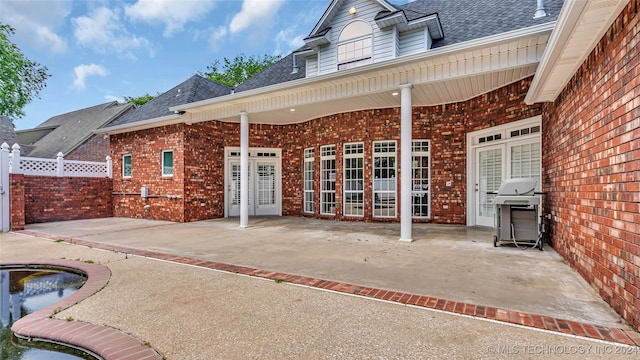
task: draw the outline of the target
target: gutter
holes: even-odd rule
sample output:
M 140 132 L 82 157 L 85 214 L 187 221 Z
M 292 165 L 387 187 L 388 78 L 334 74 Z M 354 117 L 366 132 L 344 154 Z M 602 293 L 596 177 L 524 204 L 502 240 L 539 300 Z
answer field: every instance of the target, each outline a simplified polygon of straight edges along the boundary
M 140 121 L 97 129 L 93 132 L 96 134 L 112 135 L 134 131 L 148 129 L 150 128 L 164 126 L 182 123 L 189 123 L 188 118 L 183 117 L 181 114 L 174 114 L 161 117 Z

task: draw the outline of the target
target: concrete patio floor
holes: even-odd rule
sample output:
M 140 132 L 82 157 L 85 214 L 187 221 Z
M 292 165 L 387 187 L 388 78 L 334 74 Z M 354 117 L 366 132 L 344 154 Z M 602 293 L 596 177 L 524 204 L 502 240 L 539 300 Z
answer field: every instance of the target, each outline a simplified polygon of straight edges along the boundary
M 492 242 L 493 228 L 424 224 L 413 224 L 413 243 L 399 242 L 399 224 L 344 222 L 293 217 L 251 217 L 249 228 L 239 228 L 237 219 L 220 219 L 181 224 L 169 222 L 122 218 L 111 218 L 27 225 L 26 232 L 45 235 L 49 238 L 74 239 L 255 268 L 352 284 L 429 296 L 461 302 L 500 308 L 620 329 L 631 329 L 552 248 L 523 250 L 508 246 L 494 248 Z

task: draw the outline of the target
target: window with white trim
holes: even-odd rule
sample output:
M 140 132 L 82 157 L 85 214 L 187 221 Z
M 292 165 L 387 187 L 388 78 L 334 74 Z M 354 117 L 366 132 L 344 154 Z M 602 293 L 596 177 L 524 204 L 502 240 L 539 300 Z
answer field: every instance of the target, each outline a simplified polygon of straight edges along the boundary
M 314 164 L 315 148 L 308 148 L 304 150 L 303 175 L 304 190 L 303 209 L 304 213 L 314 213 Z
M 430 217 L 430 193 L 429 189 L 430 183 L 430 140 L 414 140 L 412 143 L 412 216 L 415 218 L 426 218 Z
M 373 217 L 396 218 L 396 186 L 397 182 L 396 175 L 396 141 L 375 141 L 373 145 Z
M 347 69 L 363 65 L 372 63 L 372 30 L 368 23 L 361 20 L 357 20 L 350 23 L 344 27 L 338 39 L 337 56 L 338 70 Z
M 529 143 L 510 145 L 510 178 L 532 178 L 536 180 L 536 191 L 541 191 L 542 187 L 541 174 L 541 149 L 539 141 Z
M 162 151 L 162 176 L 173 176 L 173 150 L 164 150 L 166 151 Z
M 336 204 L 335 195 L 336 165 L 336 145 L 327 145 L 325 146 L 321 146 L 320 151 L 320 211 L 321 214 L 335 215 L 335 208 Z
M 123 178 L 131 178 L 132 174 L 132 156 L 129 154 L 127 154 L 122 156 L 122 174 Z
M 344 145 L 343 153 L 344 185 L 343 183 L 344 213 L 345 216 L 364 216 L 364 143 L 351 143 Z

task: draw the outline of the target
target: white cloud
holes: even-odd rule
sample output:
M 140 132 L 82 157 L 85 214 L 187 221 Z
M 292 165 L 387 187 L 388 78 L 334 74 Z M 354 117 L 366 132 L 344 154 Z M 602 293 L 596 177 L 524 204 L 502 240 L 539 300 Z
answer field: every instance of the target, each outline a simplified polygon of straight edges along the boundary
M 93 10 L 89 16 L 81 16 L 73 19 L 75 37 L 78 43 L 82 46 L 90 48 L 99 53 L 104 53 L 113 52 L 133 59 L 137 59 L 132 51 L 144 48 L 149 48 L 149 41 L 145 38 L 131 35 L 122 24 L 120 14 L 118 10 L 112 10 L 104 7 L 100 7 Z
M 243 0 L 242 10 L 234 16 L 229 26 L 231 33 L 235 33 L 243 30 L 255 24 L 262 25 L 270 23 L 270 20 L 284 3 L 284 0 Z
M 125 101 L 123 97 L 120 97 L 112 95 L 105 95 L 104 98 L 109 101 L 116 101 L 120 103 L 124 103 Z
M 163 36 L 168 37 L 174 33 L 182 30 L 185 24 L 191 21 L 196 21 L 202 19 L 211 10 L 215 7 L 216 0 L 202 0 L 196 1 L 192 0 L 188 1 L 182 0 L 138 0 L 134 5 L 125 5 L 125 14 L 131 19 L 144 21 L 150 23 L 162 23 L 165 27 L 163 32 Z
M 71 0 L 48 1 L 0 0 L 0 22 L 10 25 L 16 29 L 16 37 L 25 41 L 37 48 L 44 48 L 56 53 L 64 52 L 67 48 L 67 44 L 65 39 L 56 33 L 56 29 L 64 24 L 71 11 Z
M 299 34 L 295 35 L 295 29 L 292 27 L 279 31 L 275 38 L 276 46 L 276 52 L 280 54 L 284 53 L 286 54 L 304 45 L 304 36 Z
M 85 89 L 85 84 L 86 78 L 90 76 L 99 76 L 104 77 L 109 73 L 103 66 L 94 64 L 88 65 L 84 64 L 74 67 L 74 72 L 75 76 L 74 85 L 77 89 Z
M 212 33 L 208 41 L 211 49 L 215 51 L 217 51 L 220 47 L 224 37 L 227 35 L 227 30 L 225 26 L 220 26 L 212 31 Z

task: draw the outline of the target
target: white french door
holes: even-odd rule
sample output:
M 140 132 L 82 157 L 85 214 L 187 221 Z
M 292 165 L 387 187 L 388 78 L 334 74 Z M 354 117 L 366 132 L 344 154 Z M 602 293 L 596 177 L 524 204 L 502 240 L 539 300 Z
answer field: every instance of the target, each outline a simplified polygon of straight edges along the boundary
M 494 226 L 495 205 L 493 205 L 493 200 L 496 196 L 488 193 L 497 190 L 504 177 L 505 168 L 505 145 L 499 145 L 475 149 L 476 173 L 475 185 L 476 207 L 476 224 L 483 226 Z
M 255 156 L 249 158 L 248 169 L 248 180 L 249 184 L 248 189 L 249 194 L 248 201 L 248 216 L 261 215 L 280 215 L 281 191 L 280 158 L 275 158 L 274 152 L 259 152 L 251 151 Z M 226 179 L 227 191 L 226 201 L 227 207 L 227 216 L 234 217 L 240 215 L 240 161 L 236 158 L 237 152 L 228 152 L 227 163 Z M 272 157 L 259 158 L 268 154 Z
M 497 191 L 502 181 L 506 179 L 517 178 L 536 178 L 536 191 L 541 191 L 541 154 L 540 141 L 536 138 L 527 140 L 510 142 L 498 145 L 475 148 L 476 177 L 475 181 L 476 203 L 476 224 L 483 226 L 494 226 L 495 208 L 493 201 L 496 195 L 488 193 Z

